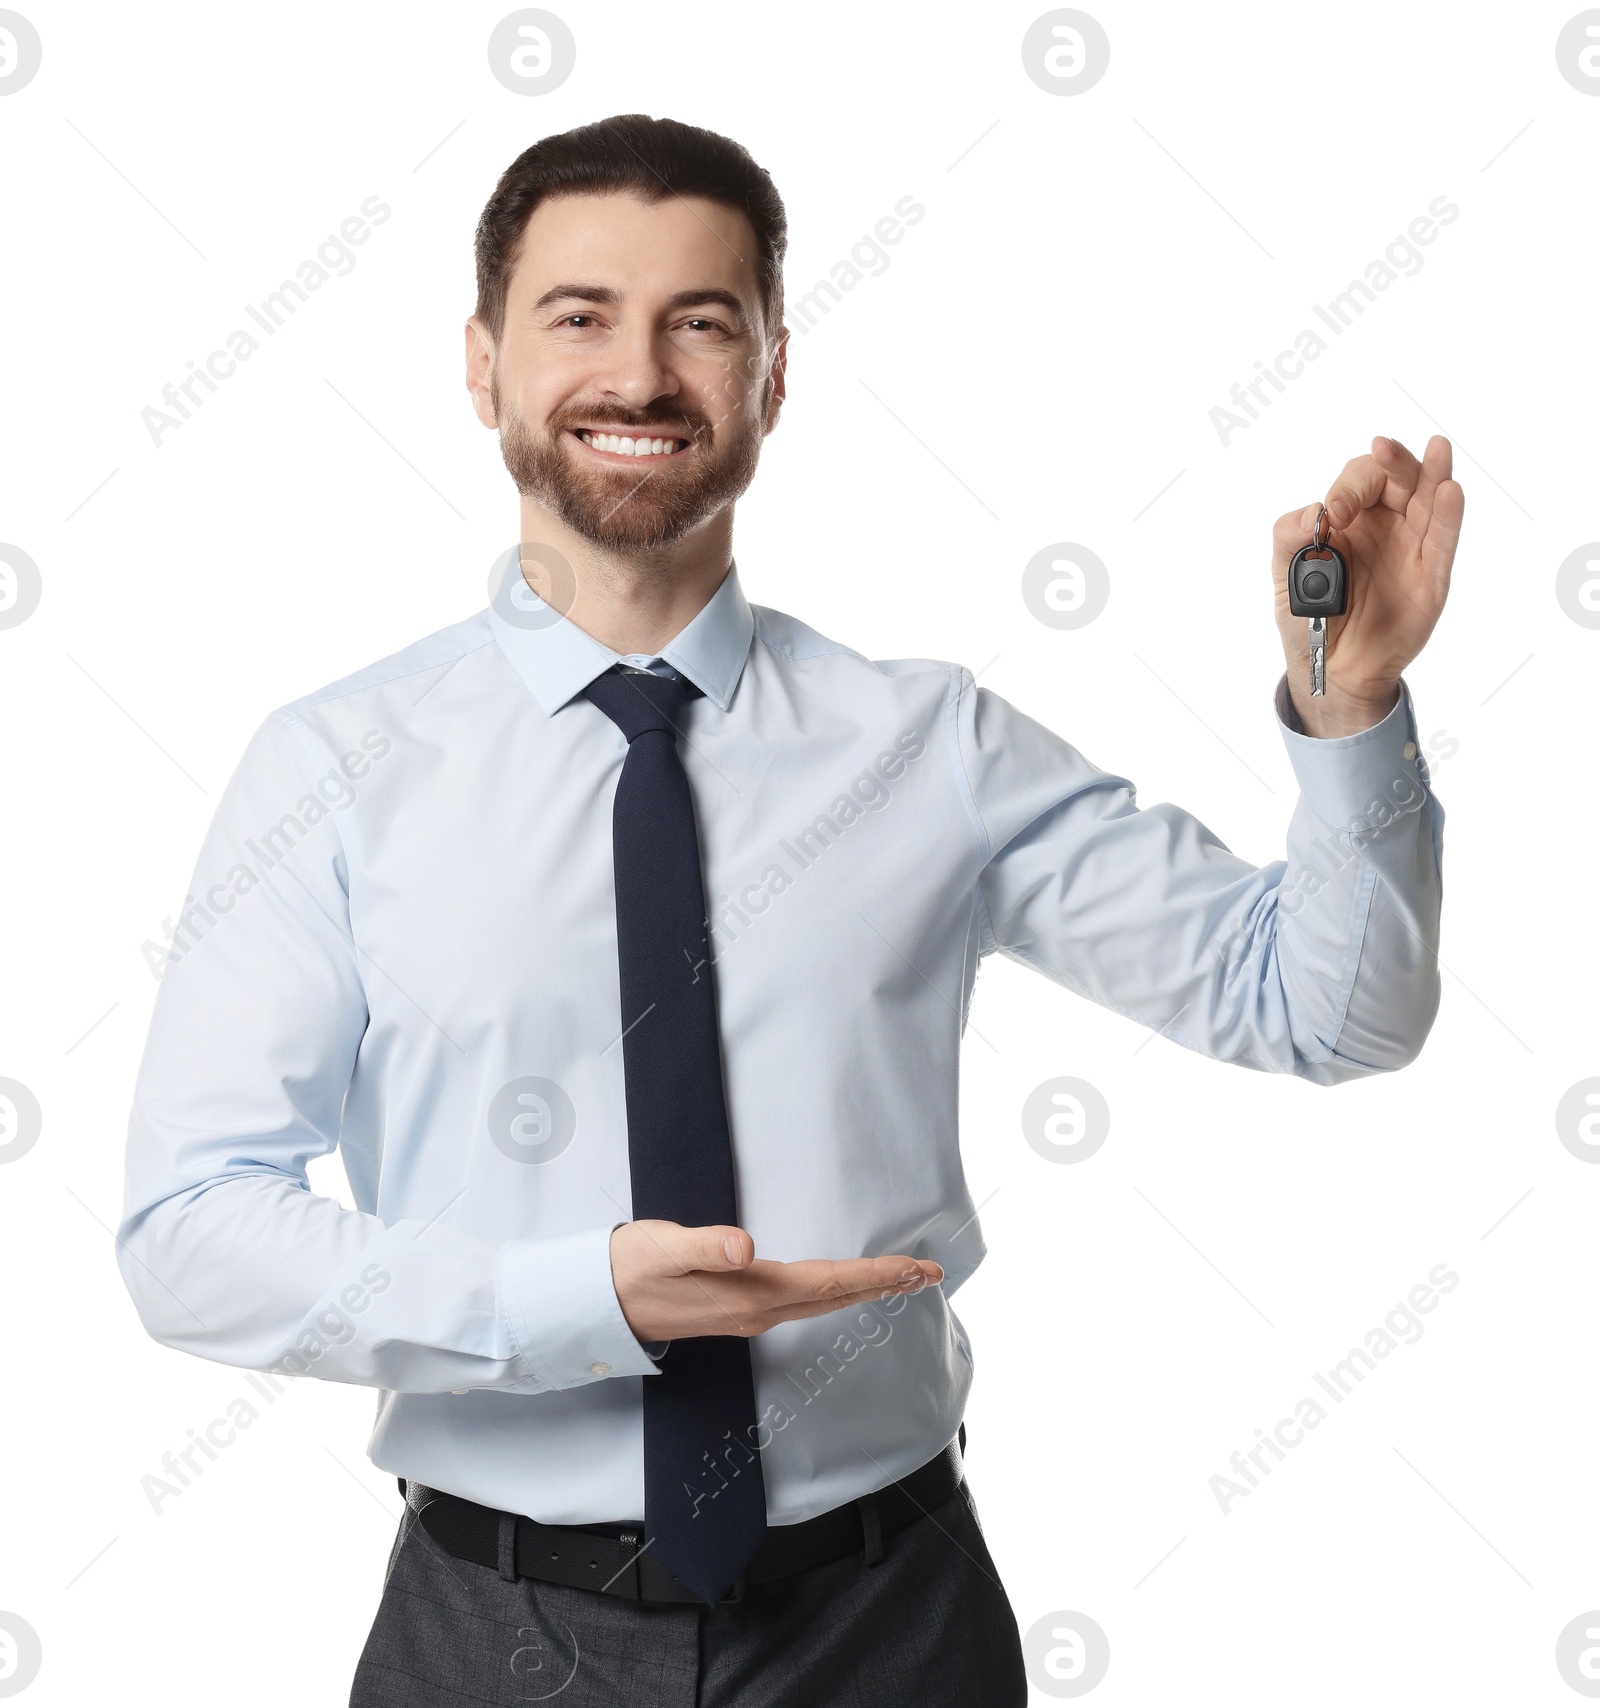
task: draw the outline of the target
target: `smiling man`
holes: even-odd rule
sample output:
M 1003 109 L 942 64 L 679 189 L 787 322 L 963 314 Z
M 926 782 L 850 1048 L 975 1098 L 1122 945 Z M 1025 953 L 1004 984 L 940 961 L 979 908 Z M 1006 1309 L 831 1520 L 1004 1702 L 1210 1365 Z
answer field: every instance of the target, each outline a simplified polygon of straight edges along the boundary
M 1420 1049 L 1436 1011 L 1441 828 L 1402 675 L 1441 613 L 1464 505 L 1443 438 L 1418 458 L 1388 438 L 1346 464 L 1325 502 L 1352 577 L 1348 613 L 1329 623 L 1324 696 L 1306 692 L 1306 621 L 1289 613 L 1284 576 L 1318 506 L 1280 516 L 1271 554 L 1287 669 L 1273 703 L 1300 789 L 1283 859 L 1253 867 L 1176 806 L 1136 807 L 1132 788 L 944 660 L 874 661 L 747 597 L 732 556 L 733 511 L 784 402 L 783 207 L 769 176 L 733 141 L 680 123 L 628 115 L 540 141 L 509 166 L 481 217 L 465 380 L 520 492 L 520 533 L 487 609 L 269 715 L 243 756 L 200 854 L 135 1091 L 119 1261 L 146 1327 L 166 1344 L 238 1366 L 368 1385 L 380 1393 L 371 1459 L 396 1477 L 407 1503 L 350 1701 L 357 1708 L 557 1699 L 568 1707 L 785 1708 L 870 1699 L 884 1708 L 1015 1708 L 1028 1698 L 1017 1628 L 961 1465 L 973 1358 L 950 1299 L 986 1255 L 957 1142 L 958 1053 L 978 960 L 997 951 L 1216 1060 L 1327 1085 L 1404 1067 Z M 339 1149 L 355 1207 L 309 1192 L 307 1160 Z
M 468 327 L 469 381 L 481 420 L 500 429 L 502 453 L 520 492 L 561 523 L 562 543 L 575 553 L 681 555 L 672 550 L 740 495 L 755 473 L 762 437 L 776 422 L 784 369 L 773 314 L 740 252 L 751 248 L 749 222 L 734 209 L 698 198 L 647 201 L 615 193 L 597 222 L 590 197 L 546 199 L 530 216 L 519 246 L 531 262 L 496 283 Z M 550 281 L 549 265 L 530 264 L 535 256 L 564 264 L 575 277 Z M 644 301 L 651 305 L 648 321 L 637 316 Z

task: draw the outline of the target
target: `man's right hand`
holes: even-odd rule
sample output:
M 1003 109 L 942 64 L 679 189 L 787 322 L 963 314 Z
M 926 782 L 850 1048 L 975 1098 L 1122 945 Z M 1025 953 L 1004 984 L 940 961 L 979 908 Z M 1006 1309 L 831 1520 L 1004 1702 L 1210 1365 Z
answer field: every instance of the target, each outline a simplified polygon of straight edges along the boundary
M 718 1335 L 753 1337 L 784 1321 L 823 1314 L 893 1294 L 915 1292 L 944 1278 L 939 1263 L 902 1256 L 785 1262 L 755 1259 L 752 1235 L 736 1226 L 687 1227 L 667 1220 L 642 1219 L 614 1228 L 609 1248 L 614 1287 L 629 1327 L 640 1342 Z

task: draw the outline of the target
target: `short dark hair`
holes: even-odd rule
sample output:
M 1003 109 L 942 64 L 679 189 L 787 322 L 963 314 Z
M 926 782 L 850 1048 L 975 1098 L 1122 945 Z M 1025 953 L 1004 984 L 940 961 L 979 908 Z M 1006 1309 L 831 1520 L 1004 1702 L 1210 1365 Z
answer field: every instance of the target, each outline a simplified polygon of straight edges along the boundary
M 766 328 L 773 332 L 782 322 L 782 268 L 787 238 L 786 210 L 771 177 L 740 144 L 716 132 L 670 119 L 626 113 L 539 140 L 507 167 L 483 210 L 476 232 L 477 313 L 497 343 L 502 335 L 509 284 L 527 222 L 540 202 L 553 196 L 624 192 L 654 203 L 672 196 L 699 196 L 743 211 L 753 228 L 757 245 L 756 268 Z

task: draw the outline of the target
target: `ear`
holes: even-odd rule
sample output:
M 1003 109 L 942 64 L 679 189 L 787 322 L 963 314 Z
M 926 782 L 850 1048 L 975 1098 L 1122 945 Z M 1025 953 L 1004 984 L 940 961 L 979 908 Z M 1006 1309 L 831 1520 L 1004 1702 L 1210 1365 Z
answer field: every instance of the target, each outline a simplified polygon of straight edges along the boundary
M 769 389 L 763 429 L 764 434 L 769 434 L 777 424 L 782 405 L 786 396 L 786 363 L 789 338 L 789 328 L 781 327 L 769 375 Z
M 466 361 L 465 384 L 472 398 L 474 410 L 481 424 L 492 429 L 498 426 L 491 385 L 495 358 L 494 342 L 483 322 L 474 314 L 465 324 L 465 353 Z

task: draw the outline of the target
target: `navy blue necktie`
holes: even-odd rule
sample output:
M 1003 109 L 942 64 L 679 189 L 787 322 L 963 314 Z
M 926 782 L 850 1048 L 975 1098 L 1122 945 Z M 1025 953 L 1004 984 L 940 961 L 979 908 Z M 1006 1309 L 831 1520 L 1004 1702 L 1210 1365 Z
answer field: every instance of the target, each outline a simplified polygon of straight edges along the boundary
M 687 680 L 614 667 L 589 685 L 586 696 L 619 727 L 629 743 L 613 808 L 613 844 L 624 1063 L 633 1217 L 661 1218 L 692 1227 L 738 1223 L 700 854 L 691 793 L 675 741 L 684 706 L 701 691 Z M 656 1375 L 643 1377 L 646 1539 L 649 1551 L 702 1600 L 711 1605 L 729 1590 L 766 1533 L 766 1501 L 757 1437 L 754 1387 L 748 1338 L 736 1334 L 691 1337 L 670 1342 Z

